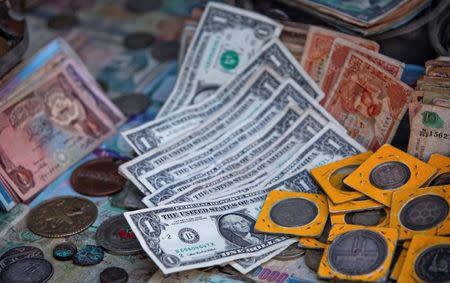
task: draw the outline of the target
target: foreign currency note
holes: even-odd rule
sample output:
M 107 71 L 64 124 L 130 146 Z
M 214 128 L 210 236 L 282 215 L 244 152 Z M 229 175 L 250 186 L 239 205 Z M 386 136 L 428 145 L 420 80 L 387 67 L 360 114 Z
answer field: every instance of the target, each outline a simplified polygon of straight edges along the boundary
M 418 104 L 414 114 L 410 112 L 410 116 L 412 114 L 412 119 L 410 137 L 408 147 L 408 153 L 422 160 L 427 161 L 432 153 L 438 153 L 446 156 L 450 156 L 450 112 L 448 108 L 434 105 Z
M 413 90 L 409 87 L 368 60 L 361 56 L 354 53 L 350 53 L 347 58 L 345 64 L 337 82 L 330 95 L 327 102 L 324 106 L 349 132 L 349 134 L 364 146 L 371 150 L 375 151 L 382 145 L 386 143 L 390 143 L 403 116 L 406 110 L 407 104 L 410 101 Z
M 178 79 L 174 89 L 158 115 L 158 117 L 163 117 L 185 106 L 194 104 L 206 100 L 218 89 L 246 66 L 264 44 L 281 33 L 281 25 L 263 16 L 227 5 L 209 2 L 197 28 L 180 70 Z

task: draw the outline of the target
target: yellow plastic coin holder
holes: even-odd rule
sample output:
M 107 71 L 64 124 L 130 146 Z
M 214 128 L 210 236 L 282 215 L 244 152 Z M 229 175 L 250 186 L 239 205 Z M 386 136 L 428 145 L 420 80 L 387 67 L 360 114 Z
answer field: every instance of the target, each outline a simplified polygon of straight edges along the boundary
M 351 213 L 355 213 L 353 212 L 347 212 L 345 213 L 340 213 L 330 214 L 332 225 L 337 224 L 344 224 L 355 225 L 352 223 L 348 223 L 346 219 L 347 218 L 347 214 Z M 385 212 L 385 216 L 382 220 L 381 222 L 374 226 L 372 227 L 389 227 L 390 213 L 390 209 L 385 207 L 386 208 L 377 208 L 379 209 L 383 209 Z M 372 209 L 370 210 L 374 210 L 376 209 Z M 354 211 L 357 212 L 359 211 Z
M 437 169 L 437 171 L 427 184 L 427 186 L 445 185 L 449 185 L 448 180 L 450 180 L 450 158 L 443 155 L 437 154 L 436 153 L 431 155 L 429 161 L 428 159 L 428 164 L 432 166 Z
M 355 200 L 340 204 L 335 204 L 330 201 L 328 201 L 329 211 L 331 213 L 344 213 L 349 212 L 360 211 L 370 209 L 374 209 L 386 207 L 384 205 L 374 200 L 369 198 L 359 200 Z

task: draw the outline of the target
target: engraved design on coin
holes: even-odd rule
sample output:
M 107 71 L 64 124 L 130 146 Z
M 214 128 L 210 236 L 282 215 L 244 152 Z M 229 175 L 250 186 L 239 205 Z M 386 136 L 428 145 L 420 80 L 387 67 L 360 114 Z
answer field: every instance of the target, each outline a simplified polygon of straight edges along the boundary
M 449 211 L 449 206 L 446 200 L 440 196 L 434 195 L 424 195 L 413 199 L 406 203 L 401 209 L 399 219 L 401 224 L 408 229 L 415 231 L 420 231 L 430 229 L 438 225 L 448 217 Z
M 78 197 L 57 197 L 44 202 L 30 211 L 27 220 L 27 227 L 33 232 L 41 236 L 50 238 L 63 237 L 76 234 L 81 232 L 88 228 L 97 218 L 97 208 L 94 203 L 86 199 Z
M 194 229 L 188 228 L 183 228 L 178 232 L 178 236 L 180 240 L 186 243 L 191 244 L 198 242 L 200 238 L 198 233 Z
M 44 256 L 43 251 L 38 248 L 31 246 L 20 246 L 8 250 L 0 256 L 0 272 L 6 267 L 11 264 L 20 260 L 27 258 L 43 258 Z
M 376 187 L 380 189 L 387 190 L 391 190 L 396 189 L 407 183 L 411 176 L 410 168 L 404 164 L 400 162 L 395 161 L 393 162 L 385 162 L 378 165 L 370 172 L 369 179 L 371 184 Z
M 446 244 L 443 244 L 430 247 L 418 255 L 417 259 L 416 259 L 414 268 L 416 273 L 419 278 L 426 282 L 448 282 L 450 279 L 450 245 Z
M 388 254 L 388 248 L 385 239 L 379 234 L 373 231 L 367 230 L 354 230 L 342 234 L 335 238 L 329 247 L 328 256 L 328 261 L 332 269 L 337 272 L 347 275 L 362 275 L 371 273 L 381 267 Z
M 273 205 L 269 213 L 271 220 L 275 223 L 280 226 L 287 227 L 296 227 L 303 226 L 307 224 L 312 222 L 318 215 L 318 209 L 315 203 L 309 200 L 301 198 L 289 198 L 280 201 Z
M 17 283 L 31 283 L 38 282 L 43 283 L 48 281 L 53 275 L 54 269 L 51 263 L 46 260 L 42 258 L 27 258 L 16 262 L 6 267 L 0 274 L 0 282 Z

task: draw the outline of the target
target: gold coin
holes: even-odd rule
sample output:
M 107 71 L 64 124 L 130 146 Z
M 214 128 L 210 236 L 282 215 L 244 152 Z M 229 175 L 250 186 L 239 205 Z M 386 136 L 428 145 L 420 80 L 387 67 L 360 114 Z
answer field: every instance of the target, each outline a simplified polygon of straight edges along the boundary
M 84 198 L 69 196 L 67 196 L 50 199 L 42 203 L 38 206 L 30 211 L 27 220 L 27 227 L 34 233 L 44 237 L 53 238 L 63 237 L 79 233 L 87 229 L 97 219 L 97 208 L 94 203 Z

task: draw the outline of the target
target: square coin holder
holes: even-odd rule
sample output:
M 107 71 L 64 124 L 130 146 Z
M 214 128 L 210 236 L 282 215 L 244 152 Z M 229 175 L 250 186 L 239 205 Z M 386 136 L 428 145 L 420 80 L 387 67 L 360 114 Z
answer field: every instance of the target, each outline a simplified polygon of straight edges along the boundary
M 353 189 L 347 190 L 344 186 L 343 179 L 345 178 L 371 156 L 373 153 L 370 151 L 353 156 L 319 167 L 317 167 L 311 170 L 311 174 L 316 181 L 325 192 L 333 203 L 338 204 L 357 199 L 363 196 L 363 194 L 357 191 L 351 190 Z
M 390 213 L 390 209 L 386 207 L 383 208 L 374 209 L 370 209 L 361 211 L 348 212 L 344 213 L 338 213 L 330 214 L 332 225 L 337 224 L 361 225 L 363 224 L 359 224 L 353 223 L 351 221 L 352 214 L 355 213 L 367 211 L 372 210 L 376 210 L 380 209 L 384 211 L 385 215 L 381 222 L 376 225 L 367 227 L 389 227 Z
M 435 173 L 436 169 L 414 157 L 390 145 L 385 144 L 376 152 L 370 157 L 358 168 L 344 180 L 344 183 L 356 190 L 389 207 L 391 206 L 392 193 L 402 191 L 414 188 L 418 188 L 427 182 Z
M 299 239 L 298 246 L 302 248 L 309 249 L 319 249 L 323 250 L 327 245 L 328 235 L 331 229 L 332 223 L 330 218 L 328 218 L 324 228 L 320 236 L 316 238 L 310 237 L 300 237 Z M 323 234 L 326 233 L 326 235 Z
M 397 282 L 402 283 L 443 282 L 448 282 L 450 279 L 450 274 L 448 271 L 448 255 L 450 252 L 450 237 L 442 237 L 422 235 L 416 235 L 413 238 L 407 252 L 400 275 Z
M 390 220 L 390 227 L 395 228 L 399 230 L 399 240 L 405 240 L 410 239 L 415 235 L 419 234 L 436 235 L 443 235 L 450 234 L 450 221 L 449 217 L 450 207 L 450 185 L 444 186 L 429 187 L 417 190 L 413 190 L 398 192 L 394 193 L 392 201 Z
M 384 205 L 372 199 L 368 198 L 364 199 L 358 200 L 355 200 L 340 204 L 335 204 L 330 201 L 328 201 L 329 212 L 332 213 L 344 213 L 349 212 L 360 211 L 370 209 L 376 209 L 385 207 Z
M 450 158 L 443 155 L 437 154 L 436 153 L 431 155 L 427 163 L 438 170 L 435 174 L 426 185 L 427 186 L 450 185 Z
M 394 280 L 398 280 L 406 258 L 408 250 L 407 248 L 403 247 L 392 270 L 390 277 L 390 279 Z
M 313 237 L 319 237 L 324 229 L 328 215 L 328 211 L 327 196 L 320 194 L 313 194 L 298 192 L 294 192 L 274 190 L 269 193 L 263 205 L 255 225 L 255 229 L 261 232 L 279 234 L 286 234 Z
M 332 227 L 329 237 L 330 244 L 326 248 L 319 266 L 318 274 L 320 278 L 334 279 L 332 278 L 355 281 L 378 282 L 384 281 L 388 275 L 390 266 L 392 262 L 398 236 L 397 230 L 392 228 L 368 227 L 355 225 L 337 224 Z M 378 257 L 374 259 L 368 257 L 374 254 L 374 247 L 378 247 Z M 369 264 L 371 268 L 363 266 Z M 338 254 L 335 259 L 334 252 Z M 349 259 L 355 262 L 348 262 Z

